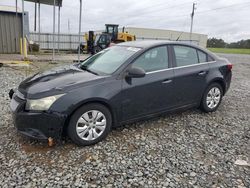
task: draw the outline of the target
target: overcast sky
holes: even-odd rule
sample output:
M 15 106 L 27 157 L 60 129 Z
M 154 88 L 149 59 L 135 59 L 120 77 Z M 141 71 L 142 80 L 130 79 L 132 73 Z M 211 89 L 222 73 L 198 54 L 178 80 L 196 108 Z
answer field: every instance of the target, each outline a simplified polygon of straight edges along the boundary
M 95 30 L 99 30 L 104 29 L 104 23 L 113 23 L 128 27 L 142 27 L 149 28 L 166 29 L 182 31 L 190 31 L 190 12 L 191 14 L 193 0 L 145 0 L 141 1 L 131 0 L 122 1 L 114 0 L 83 0 L 82 31 Z M 236 41 L 242 39 L 250 39 L 250 0 L 196 0 L 197 7 L 194 19 L 194 24 L 193 31 L 197 33 L 207 34 L 210 37 L 219 37 L 228 42 Z M 61 32 L 68 33 L 68 22 L 70 22 L 70 33 L 78 33 L 79 7 L 79 0 L 63 0 L 63 5 L 61 11 Z M 41 32 L 52 32 L 53 14 L 53 6 L 41 5 Z M 25 10 L 29 12 L 30 30 L 33 31 L 34 25 L 34 3 L 25 2 Z M 0 0 L 0 5 L 15 5 L 15 0 Z M 21 0 L 18 0 L 18 5 L 21 9 Z

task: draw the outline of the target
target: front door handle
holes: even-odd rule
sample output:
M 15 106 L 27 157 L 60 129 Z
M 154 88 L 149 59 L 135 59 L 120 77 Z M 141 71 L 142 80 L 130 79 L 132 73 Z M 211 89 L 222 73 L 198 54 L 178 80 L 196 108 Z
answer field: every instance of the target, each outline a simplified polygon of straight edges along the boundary
M 172 80 L 171 79 L 167 79 L 163 81 L 162 84 L 167 84 L 172 82 Z
M 202 71 L 197 74 L 200 76 L 202 76 L 206 74 L 208 72 L 204 71 Z

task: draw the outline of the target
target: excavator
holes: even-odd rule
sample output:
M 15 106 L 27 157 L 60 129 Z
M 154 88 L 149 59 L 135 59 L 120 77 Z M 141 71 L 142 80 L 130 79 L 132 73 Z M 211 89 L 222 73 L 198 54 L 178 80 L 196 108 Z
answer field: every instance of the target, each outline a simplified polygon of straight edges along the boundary
M 105 31 L 100 34 L 94 34 L 94 31 L 89 31 L 89 33 L 87 34 L 85 34 L 85 39 L 86 43 L 80 45 L 80 49 L 83 53 L 85 50 L 85 52 L 93 54 L 97 53 L 102 50 L 108 47 L 112 44 L 115 44 L 123 42 L 132 41 L 136 40 L 136 36 L 128 33 L 129 32 L 125 32 L 125 28 L 123 26 L 122 32 L 119 32 L 118 27 L 120 26 L 116 24 L 105 24 Z

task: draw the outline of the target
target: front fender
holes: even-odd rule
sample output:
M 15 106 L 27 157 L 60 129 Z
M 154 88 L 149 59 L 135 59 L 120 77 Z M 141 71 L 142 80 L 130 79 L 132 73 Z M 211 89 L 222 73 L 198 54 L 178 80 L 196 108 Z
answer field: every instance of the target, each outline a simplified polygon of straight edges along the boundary
M 95 85 L 91 85 L 84 87 L 79 88 L 74 90 L 67 93 L 56 101 L 50 108 L 49 110 L 70 116 L 73 112 L 81 106 L 87 103 L 93 102 L 97 102 L 101 103 L 105 105 L 110 109 L 112 114 L 116 117 L 120 115 L 120 111 L 121 107 L 120 105 L 121 97 L 121 80 L 111 80 L 101 84 Z

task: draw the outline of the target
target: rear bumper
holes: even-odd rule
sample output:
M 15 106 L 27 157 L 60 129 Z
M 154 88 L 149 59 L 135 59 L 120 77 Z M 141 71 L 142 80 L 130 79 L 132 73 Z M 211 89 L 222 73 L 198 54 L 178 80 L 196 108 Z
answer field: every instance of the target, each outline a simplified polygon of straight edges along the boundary
M 66 116 L 62 114 L 54 112 L 35 112 L 25 111 L 25 100 L 19 98 L 14 94 L 12 98 L 10 106 L 13 113 L 12 116 L 13 116 L 14 124 L 17 129 L 21 134 L 37 139 L 47 139 L 51 137 L 56 139 L 61 137 L 63 129 L 64 124 L 66 119 Z
M 226 85 L 224 94 L 226 94 L 226 93 L 229 89 L 231 84 L 232 74 L 232 72 L 230 72 L 226 77 L 225 79 Z

